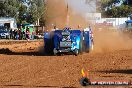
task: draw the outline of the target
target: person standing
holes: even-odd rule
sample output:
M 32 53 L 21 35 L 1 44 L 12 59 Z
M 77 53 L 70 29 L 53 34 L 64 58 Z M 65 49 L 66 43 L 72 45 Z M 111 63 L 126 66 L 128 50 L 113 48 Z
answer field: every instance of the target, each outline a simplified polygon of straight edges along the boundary
M 13 39 L 13 32 L 11 28 L 10 31 L 10 39 Z
M 33 30 L 31 35 L 31 39 L 34 40 L 35 31 Z
M 23 34 L 23 38 L 25 41 L 26 37 L 26 31 L 25 29 L 22 33 Z
M 16 40 L 19 40 L 19 30 L 20 29 L 16 30 Z
M 17 28 L 14 32 L 15 41 L 16 40 L 17 40 L 18 35 L 17 34 Z
M 13 31 L 13 39 L 15 39 L 15 28 Z
M 30 34 L 28 26 L 26 29 L 26 39 L 29 40 L 29 36 Z
M 29 31 L 30 33 L 29 38 L 32 40 L 33 28 L 31 27 L 30 26 Z
M 21 29 L 18 30 L 18 35 L 19 35 L 18 39 L 21 40 Z

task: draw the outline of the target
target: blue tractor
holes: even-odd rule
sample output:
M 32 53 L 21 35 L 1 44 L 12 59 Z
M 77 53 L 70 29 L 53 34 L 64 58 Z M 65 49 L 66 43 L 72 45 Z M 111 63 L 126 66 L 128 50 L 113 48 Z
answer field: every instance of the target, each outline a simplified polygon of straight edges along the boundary
M 44 45 L 45 53 L 53 53 L 55 55 L 61 55 L 63 53 L 71 53 L 75 55 L 78 55 L 80 53 L 88 51 L 88 52 L 92 50 L 93 46 L 93 38 L 91 36 L 90 31 L 84 31 L 76 30 L 72 30 L 68 27 L 66 27 L 62 30 L 57 30 L 50 32 L 45 32 L 44 35 Z

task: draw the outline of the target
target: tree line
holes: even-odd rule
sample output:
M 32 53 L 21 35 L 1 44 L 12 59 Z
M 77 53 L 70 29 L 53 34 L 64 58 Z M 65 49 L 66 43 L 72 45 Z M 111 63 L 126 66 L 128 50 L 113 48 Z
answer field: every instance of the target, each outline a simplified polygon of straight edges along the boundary
M 45 20 L 45 15 L 46 5 L 45 0 L 2 0 L 0 3 L 0 9 L 1 7 L 0 12 L 0 17 L 12 17 L 17 19 L 17 23 L 22 23 L 20 24 L 25 23 L 37 23 L 35 22 L 41 20 L 39 21 L 44 22 Z
M 101 5 L 99 9 L 99 10 L 102 14 L 104 17 L 127 17 L 131 15 L 132 13 L 132 1 L 130 0 L 100 0 Z

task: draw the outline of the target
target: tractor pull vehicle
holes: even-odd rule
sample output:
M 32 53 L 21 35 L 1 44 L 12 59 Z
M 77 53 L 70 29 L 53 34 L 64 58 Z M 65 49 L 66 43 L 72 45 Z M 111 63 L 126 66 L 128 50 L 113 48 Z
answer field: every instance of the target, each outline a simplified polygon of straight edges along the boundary
M 49 32 L 45 32 L 44 35 L 44 45 L 45 53 L 53 53 L 55 55 L 59 55 L 63 53 L 71 53 L 75 55 L 79 55 L 78 54 L 86 51 L 90 52 L 92 50 L 93 46 L 93 39 L 91 35 L 91 30 L 86 30 L 86 29 L 82 31 L 80 30 L 75 30 L 74 28 L 74 30 L 69 27 L 66 27 L 62 30 L 56 30 Z

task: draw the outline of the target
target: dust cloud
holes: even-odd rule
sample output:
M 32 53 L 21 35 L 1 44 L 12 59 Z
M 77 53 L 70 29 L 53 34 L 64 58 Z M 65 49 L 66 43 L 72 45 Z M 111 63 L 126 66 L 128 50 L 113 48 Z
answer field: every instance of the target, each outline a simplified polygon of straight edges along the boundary
M 81 26 L 83 30 L 85 28 L 90 24 L 87 20 L 89 19 L 85 19 L 84 15 L 86 14 L 86 10 L 89 14 L 89 11 L 92 12 L 94 11 L 87 10 L 88 8 L 90 9 L 91 7 L 86 7 L 86 5 L 82 8 L 85 10 L 80 10 L 80 9 L 83 4 L 81 5 L 75 5 L 76 1 L 75 4 L 73 1 L 70 3 L 71 0 L 67 0 L 69 1 L 67 2 L 64 0 L 47 0 L 47 20 L 46 18 L 47 23 L 46 24 L 49 29 L 53 28 L 52 24 L 55 24 L 58 28 L 62 28 L 61 29 L 65 27 L 67 23 L 67 14 L 69 15 L 69 23 L 68 23 L 71 28 L 76 29 L 80 24 L 80 28 Z M 98 53 L 102 53 L 114 51 L 121 50 L 125 50 L 132 49 L 132 39 L 122 33 L 118 31 L 108 30 L 107 27 L 102 27 L 102 28 L 101 32 L 98 28 L 100 28 L 95 26 L 97 25 L 92 25 L 92 23 L 91 23 L 93 31 L 94 37 L 94 51 L 92 52 Z M 68 5 L 69 11 L 67 12 L 67 3 Z M 83 15 L 83 13 L 82 11 L 85 11 Z M 78 10 L 77 8 L 78 6 Z M 100 27 L 101 29 L 101 26 Z
M 51 24 L 53 24 L 60 28 L 64 27 L 66 23 L 66 17 L 67 13 L 66 15 L 67 11 L 66 5 L 63 0 L 47 0 L 47 10 L 46 14 L 47 12 L 46 17 L 47 15 L 46 21 L 46 25 L 48 28 L 49 29 L 53 28 L 53 25 Z
M 57 27 L 61 29 L 65 27 L 66 25 L 67 27 L 67 15 L 69 15 L 69 23 L 68 23 L 71 28 L 78 28 L 78 24 L 79 25 L 82 27 L 88 26 L 86 25 L 88 24 L 87 21 L 78 13 L 75 12 L 77 11 L 73 11 L 73 7 L 71 7 L 71 5 L 64 0 L 47 0 L 47 14 L 46 25 L 49 29 L 53 28 L 53 25 L 52 24 L 56 25 Z M 67 12 L 67 8 L 68 6 L 68 10 Z
M 128 50 L 132 49 L 132 38 L 126 34 L 122 33 L 121 31 L 115 30 L 111 30 L 103 29 L 99 31 L 100 30 L 95 29 L 94 32 L 95 30 L 94 35 L 94 42 L 95 40 L 94 45 L 94 52 L 97 53 L 103 53 L 117 51 L 124 50 Z

